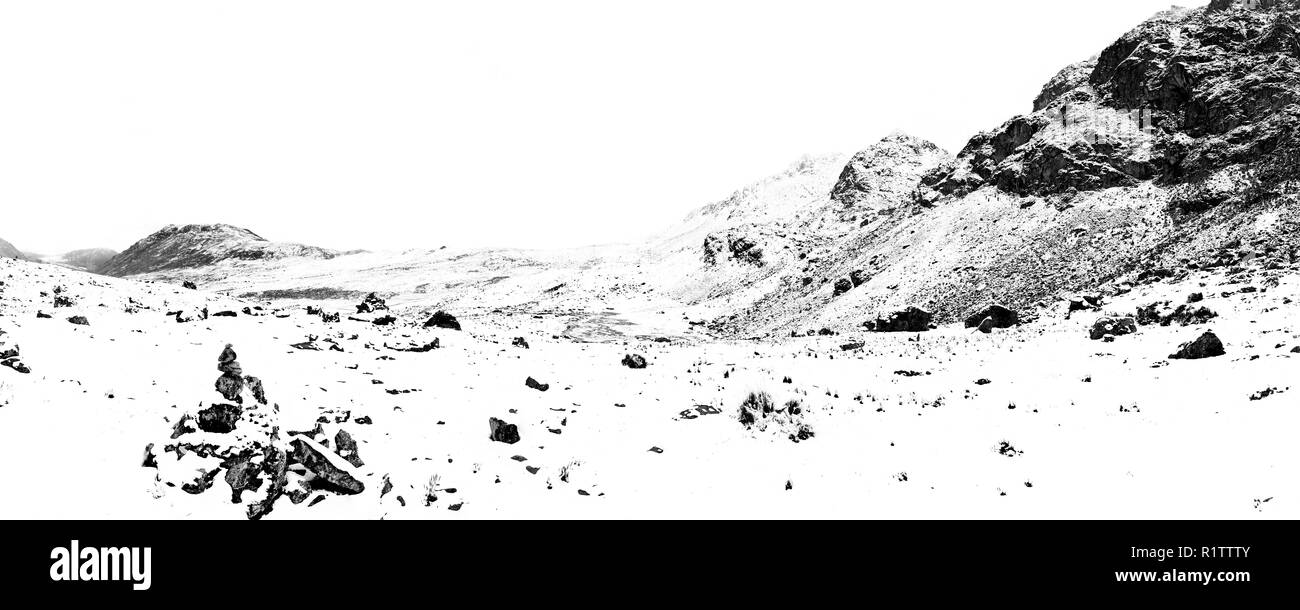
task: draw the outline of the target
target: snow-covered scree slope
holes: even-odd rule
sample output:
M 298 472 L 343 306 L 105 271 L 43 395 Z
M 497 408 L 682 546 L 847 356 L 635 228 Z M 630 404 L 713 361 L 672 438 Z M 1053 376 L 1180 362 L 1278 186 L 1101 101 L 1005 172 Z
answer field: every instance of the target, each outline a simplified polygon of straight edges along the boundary
M 367 312 L 265 307 L 205 291 L 88 275 L 56 266 L 0 260 L 0 353 L 29 372 L 0 366 L 0 487 L 8 490 L 3 517 L 217 518 L 748 517 L 1113 517 L 1294 518 L 1300 515 L 1300 448 L 1290 441 L 1300 403 L 1294 372 L 1300 349 L 1295 303 L 1300 285 L 1292 269 L 1268 269 L 1261 260 L 1149 282 L 1082 312 L 1052 307 L 1035 322 L 986 334 L 951 324 L 925 333 L 853 333 L 769 342 L 574 342 L 507 315 L 491 324 L 461 318 L 459 331 L 365 300 Z M 1211 329 L 1226 353 L 1201 359 L 1170 358 Z M 1096 319 L 1134 316 L 1136 334 L 1108 325 L 1099 340 L 1090 339 Z M 216 383 L 235 362 L 245 384 Z

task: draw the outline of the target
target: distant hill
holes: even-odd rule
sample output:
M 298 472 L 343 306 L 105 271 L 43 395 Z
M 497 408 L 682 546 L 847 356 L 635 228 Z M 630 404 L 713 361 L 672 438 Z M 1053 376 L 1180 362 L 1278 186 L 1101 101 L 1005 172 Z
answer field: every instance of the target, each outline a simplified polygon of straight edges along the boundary
M 309 246 L 271 242 L 247 229 L 221 224 L 206 225 L 171 225 L 141 240 L 106 262 L 98 272 L 119 277 L 153 272 L 209 266 L 228 260 L 264 260 L 294 257 L 329 259 L 339 255 L 335 251 Z

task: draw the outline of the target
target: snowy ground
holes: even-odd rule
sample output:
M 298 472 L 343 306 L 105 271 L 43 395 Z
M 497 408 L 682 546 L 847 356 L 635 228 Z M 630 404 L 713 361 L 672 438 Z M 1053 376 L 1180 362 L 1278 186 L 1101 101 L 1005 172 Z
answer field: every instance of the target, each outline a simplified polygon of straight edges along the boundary
M 1131 316 L 1140 305 L 1202 292 L 1219 317 L 1204 326 L 1148 326 L 1112 342 L 1090 341 L 1087 330 L 1098 313 L 1051 313 L 1028 325 L 987 335 L 952 326 L 921 334 L 854 333 L 766 342 L 723 342 L 692 334 L 682 313 L 630 298 L 585 315 L 477 314 L 460 318 L 465 330 L 422 329 L 423 317 L 396 309 L 397 325 L 386 327 L 350 320 L 348 305 L 325 303 L 344 318 L 329 325 L 296 304 L 247 316 L 241 310 L 261 304 L 175 286 L 99 277 L 53 266 L 0 260 L 0 344 L 19 347 L 29 375 L 0 367 L 0 518 L 246 518 L 221 479 L 198 496 L 167 485 L 160 469 L 142 467 L 145 447 L 167 437 L 178 418 L 216 400 L 217 354 L 232 343 L 245 372 L 261 378 L 285 430 L 308 430 L 324 415 L 330 431 L 343 428 L 357 440 L 365 491 L 353 496 L 313 490 L 310 501 L 278 500 L 269 519 L 361 518 L 422 519 L 517 517 L 560 518 L 1300 518 L 1300 447 L 1290 438 L 1300 422 L 1296 312 L 1300 283 L 1291 275 L 1275 286 L 1226 283 L 1218 276 L 1194 276 L 1176 285 L 1156 284 L 1110 300 L 1103 309 Z M 779 407 L 797 399 L 812 438 L 792 443 L 790 425 L 742 426 L 739 406 L 751 392 L 768 392 Z M 1211 328 L 1224 340 L 1227 356 L 1196 361 L 1168 360 L 1169 353 Z M 488 440 L 490 416 L 518 425 L 521 441 L 512 445 Z M 576 318 L 590 321 L 596 343 L 557 338 Z M 239 314 L 178 323 L 168 312 L 203 308 Z M 427 343 L 437 337 L 442 347 L 423 354 L 387 348 Z M 630 370 L 619 362 L 633 352 L 647 357 L 647 369 Z M 53 308 L 56 285 L 75 304 Z M 551 385 L 544 393 L 524 386 L 528 376 Z M 315 335 L 321 352 L 292 348 Z M 85 315 L 88 327 L 67 322 L 72 315 Z M 511 345 L 524 336 L 529 349 Z

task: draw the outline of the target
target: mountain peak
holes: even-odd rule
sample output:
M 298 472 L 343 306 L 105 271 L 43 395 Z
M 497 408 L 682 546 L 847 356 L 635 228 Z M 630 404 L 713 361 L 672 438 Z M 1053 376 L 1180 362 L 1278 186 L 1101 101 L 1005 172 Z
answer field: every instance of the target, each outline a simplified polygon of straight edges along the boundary
M 831 200 L 847 207 L 894 207 L 898 202 L 908 200 L 908 195 L 919 181 L 921 176 L 951 159 L 951 155 L 935 144 L 900 131 L 896 131 L 854 155 L 843 169 L 837 182 L 831 192 Z
M 272 242 L 247 229 L 225 224 L 190 224 L 186 225 L 169 225 L 145 238 L 105 263 L 101 271 L 104 275 L 123 276 L 212 265 L 227 260 L 252 260 L 275 259 L 296 256 L 328 259 L 338 255 L 334 251 L 316 247 Z

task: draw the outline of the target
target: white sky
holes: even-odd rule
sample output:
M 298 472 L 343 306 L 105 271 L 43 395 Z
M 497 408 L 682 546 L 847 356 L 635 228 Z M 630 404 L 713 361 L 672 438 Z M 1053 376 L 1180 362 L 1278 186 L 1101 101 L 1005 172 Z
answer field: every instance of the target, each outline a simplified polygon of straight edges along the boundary
M 469 246 L 551 247 L 630 240 L 663 229 L 693 208 L 724 198 L 741 186 L 782 170 L 804 153 L 854 152 L 898 128 L 955 151 L 972 135 L 1027 111 L 1043 83 L 1065 65 L 1090 57 L 1146 17 L 1170 6 L 1169 0 L 880 0 L 409 1 L 1 1 L 0 9 L 0 236 L 25 250 L 46 253 L 101 246 L 122 249 L 166 224 L 223 222 L 251 229 L 270 239 L 342 248 Z

